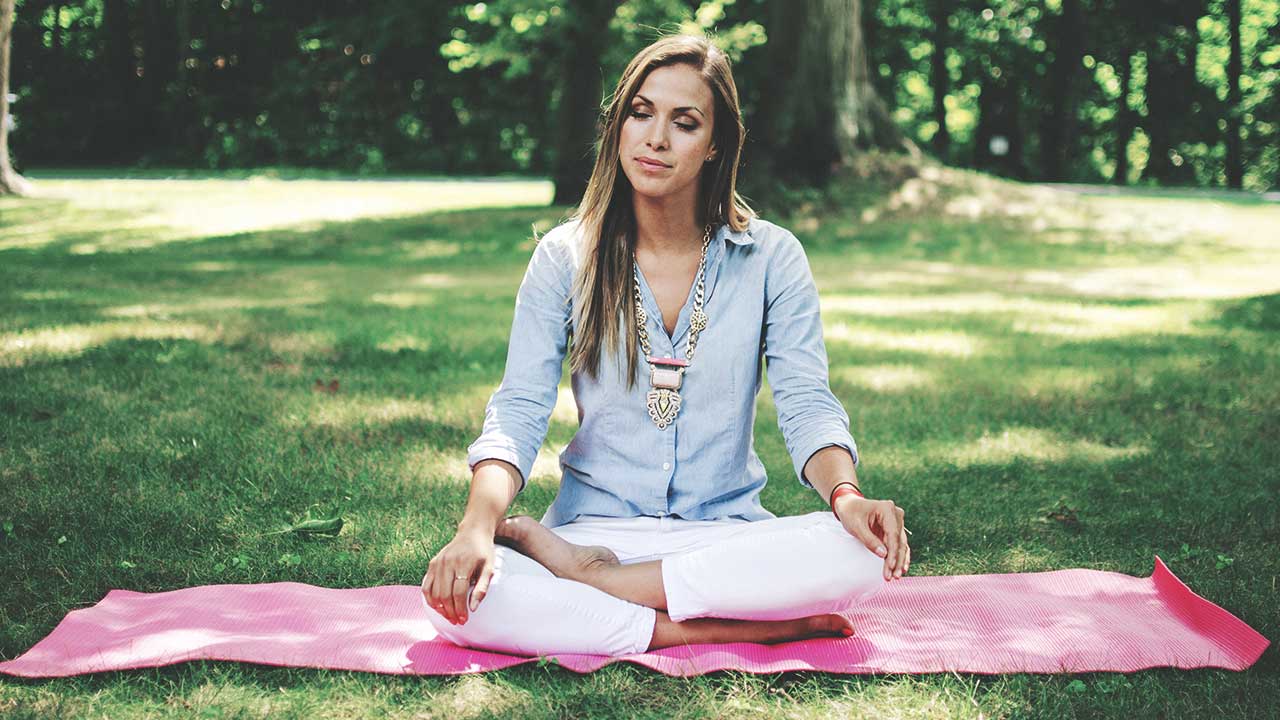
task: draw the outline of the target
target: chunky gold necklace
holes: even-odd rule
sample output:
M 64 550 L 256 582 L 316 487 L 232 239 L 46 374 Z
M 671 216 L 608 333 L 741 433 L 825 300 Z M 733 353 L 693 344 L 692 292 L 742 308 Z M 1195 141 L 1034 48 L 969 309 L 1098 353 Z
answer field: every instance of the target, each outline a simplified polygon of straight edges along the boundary
M 647 361 L 650 365 L 650 378 L 651 388 L 646 395 L 648 414 L 659 429 L 664 429 L 675 420 L 681 405 L 680 389 L 683 375 L 693 357 L 699 333 L 707 326 L 708 319 L 703 310 L 705 269 L 707 251 L 710 241 L 712 225 L 708 224 L 705 228 L 700 263 L 698 268 L 694 307 L 691 316 L 684 358 L 656 357 L 652 355 L 646 327 L 647 315 L 642 305 L 638 265 L 633 250 L 633 271 L 637 329 L 641 346 Z

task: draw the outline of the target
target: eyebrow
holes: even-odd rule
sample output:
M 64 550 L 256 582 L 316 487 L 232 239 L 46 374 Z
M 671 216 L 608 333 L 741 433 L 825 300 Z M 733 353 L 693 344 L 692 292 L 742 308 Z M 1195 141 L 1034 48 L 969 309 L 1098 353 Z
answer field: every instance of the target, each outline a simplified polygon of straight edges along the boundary
M 695 106 L 682 106 L 682 107 L 673 108 L 675 112 L 680 112 L 689 110 L 693 110 L 697 112 L 705 118 L 705 116 L 700 109 Z M 647 104 L 653 107 L 656 107 L 652 101 L 642 95 L 637 93 L 635 97 Z

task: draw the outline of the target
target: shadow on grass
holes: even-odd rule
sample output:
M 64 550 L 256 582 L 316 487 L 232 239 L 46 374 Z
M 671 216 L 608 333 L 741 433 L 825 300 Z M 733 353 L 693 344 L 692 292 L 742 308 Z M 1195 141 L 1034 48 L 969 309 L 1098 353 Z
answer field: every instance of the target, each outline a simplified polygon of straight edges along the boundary
M 0 542 L 0 565 L 9 569 L 0 593 L 7 629 L 0 653 L 11 658 L 45 635 L 70 607 L 97 600 L 111 587 L 169 589 L 213 582 L 295 580 L 342 587 L 405 581 L 447 540 L 466 500 L 468 479 L 456 466 L 482 426 L 484 403 L 501 378 L 516 289 L 532 247 L 530 225 L 547 226 L 563 213 L 547 207 L 448 212 L 204 238 L 123 252 L 73 253 L 88 236 L 74 232 L 40 248 L 0 250 L 0 361 L 0 429 L 11 451 L 0 458 L 0 518 L 14 522 L 16 540 Z M 1152 552 L 1169 553 L 1184 542 L 1213 551 L 1187 561 L 1180 577 L 1272 638 L 1280 626 L 1270 591 L 1258 584 L 1278 569 L 1265 550 L 1276 546 L 1280 419 L 1274 293 L 1216 303 L 1207 319 L 1182 322 L 1170 301 L 1134 297 L 1082 298 L 1056 285 L 1003 282 L 1026 269 L 1155 261 L 1167 249 L 1107 250 L 1127 235 L 1119 230 L 1040 248 L 1033 225 L 1005 224 L 985 234 L 980 223 L 955 231 L 921 220 L 914 236 L 902 226 L 872 228 L 838 256 L 866 274 L 818 282 L 825 295 L 852 296 L 851 306 L 824 312 L 828 343 L 833 389 L 846 405 L 862 455 L 863 485 L 906 508 L 916 550 L 912 570 L 924 574 L 1021 571 L 1085 566 L 1146 575 Z M 779 515 L 819 510 L 822 500 L 796 483 L 768 396 L 762 393 L 755 442 L 771 478 L 763 503 Z M 313 505 L 337 507 L 361 521 L 330 545 L 250 537 Z M 306 685 L 333 674 L 248 666 L 243 683 Z M 555 493 L 554 476 L 533 477 L 511 512 L 540 512 Z M 143 678 L 202 678 L 208 668 L 187 666 L 126 674 Z M 576 427 L 553 418 L 547 440 L 568 441 Z M 251 569 L 215 572 L 212 565 L 240 553 Z M 70 687 L 109 687 L 124 674 L 71 681 Z M 1176 325 L 1176 332 L 1144 326 L 1147 310 Z M 966 294 L 968 308 L 939 308 L 954 294 Z M 152 561 L 129 571 L 119 561 L 142 556 Z M 837 274 L 815 250 L 815 272 Z M 288 552 L 303 558 L 298 566 L 278 562 Z M 1237 564 L 1215 568 L 1219 551 Z M 337 394 L 315 390 L 337 378 Z

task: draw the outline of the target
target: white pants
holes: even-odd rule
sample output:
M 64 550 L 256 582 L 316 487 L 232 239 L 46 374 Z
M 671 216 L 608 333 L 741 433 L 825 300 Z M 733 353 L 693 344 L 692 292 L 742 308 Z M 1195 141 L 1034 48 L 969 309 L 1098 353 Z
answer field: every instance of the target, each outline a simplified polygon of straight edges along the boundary
M 690 520 L 674 517 L 617 518 L 588 515 L 550 530 L 574 545 L 606 545 L 624 565 L 660 559 L 669 617 L 677 622 L 693 618 L 714 617 L 752 620 L 783 620 L 838 611 L 860 603 L 884 586 L 884 560 L 847 532 L 830 511 L 817 511 L 807 514 L 751 522 L 742 519 Z M 616 656 L 646 652 L 652 639 L 657 610 L 616 597 L 581 582 L 558 578 L 538 562 L 504 545 L 495 547 L 495 566 L 487 595 L 461 626 L 452 624 L 422 600 L 429 618 L 440 636 L 458 645 L 530 657 L 564 652 Z

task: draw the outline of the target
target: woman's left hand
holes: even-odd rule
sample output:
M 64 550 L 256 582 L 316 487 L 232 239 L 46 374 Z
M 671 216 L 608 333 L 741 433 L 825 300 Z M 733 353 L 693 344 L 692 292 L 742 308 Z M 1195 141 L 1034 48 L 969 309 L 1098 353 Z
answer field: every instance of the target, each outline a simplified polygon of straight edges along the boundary
M 887 581 L 901 577 L 909 568 L 911 554 L 906 530 L 903 523 L 905 511 L 890 500 L 868 499 L 849 493 L 835 499 L 835 510 L 839 519 L 846 530 L 878 555 L 885 558 L 884 576 Z

